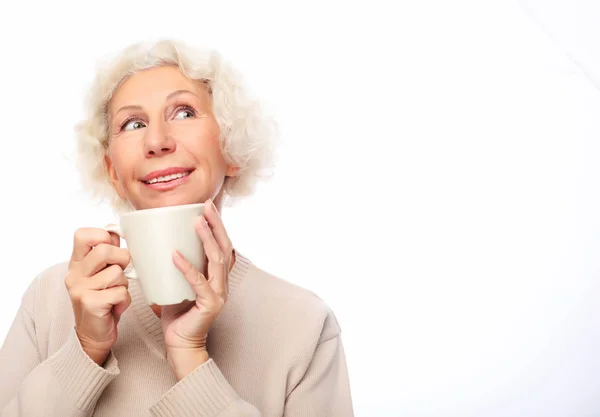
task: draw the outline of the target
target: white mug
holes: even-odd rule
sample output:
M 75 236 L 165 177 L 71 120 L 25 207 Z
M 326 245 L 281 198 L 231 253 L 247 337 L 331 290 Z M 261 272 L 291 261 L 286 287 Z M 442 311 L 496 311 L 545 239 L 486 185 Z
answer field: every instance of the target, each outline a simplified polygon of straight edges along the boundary
M 120 214 L 120 226 L 114 225 L 105 226 L 105 230 L 115 233 L 126 240 L 132 263 L 124 272 L 127 277 L 133 279 L 138 279 L 148 304 L 165 305 L 177 304 L 185 300 L 195 301 L 196 296 L 191 286 L 183 275 L 176 267 L 171 256 L 176 249 L 200 271 L 203 271 L 206 262 L 202 243 L 195 230 L 194 225 L 196 218 L 204 213 L 204 204 L 190 204 L 139 210 Z

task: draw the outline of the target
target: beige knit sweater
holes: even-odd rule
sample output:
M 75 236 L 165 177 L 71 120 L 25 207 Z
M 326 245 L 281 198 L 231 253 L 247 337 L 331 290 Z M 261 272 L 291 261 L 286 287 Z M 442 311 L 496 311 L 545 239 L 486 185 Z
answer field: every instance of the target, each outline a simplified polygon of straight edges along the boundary
M 32 282 L 23 297 L 21 306 L 0 352 L 0 417 L 81 417 L 85 416 L 240 417 L 250 416 L 320 417 L 353 415 L 347 371 L 339 326 L 331 310 L 314 294 L 263 272 L 236 251 L 237 260 L 229 276 L 229 299 L 212 327 L 208 341 L 208 351 L 211 359 L 178 382 L 167 362 L 160 320 L 146 303 L 139 282 L 130 279 L 132 303 L 118 324 L 119 338 L 103 367 L 98 366 L 84 353 L 75 334 L 72 307 L 64 283 L 67 265 L 59 264 L 46 270 Z

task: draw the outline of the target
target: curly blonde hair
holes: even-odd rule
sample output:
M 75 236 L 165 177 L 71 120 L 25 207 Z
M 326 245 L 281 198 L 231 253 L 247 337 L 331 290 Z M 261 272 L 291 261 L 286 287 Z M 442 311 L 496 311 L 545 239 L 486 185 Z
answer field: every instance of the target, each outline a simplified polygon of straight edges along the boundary
M 273 120 L 265 115 L 259 102 L 250 98 L 243 87 L 241 76 L 214 50 L 194 49 L 179 41 L 163 40 L 155 42 L 144 42 L 131 45 L 120 52 L 115 59 L 100 67 L 88 95 L 85 117 L 76 127 L 77 149 L 77 163 L 85 189 L 101 199 L 106 199 L 117 212 L 129 211 L 133 209 L 129 203 L 119 197 L 110 182 L 104 158 L 107 151 L 109 138 L 107 109 L 110 99 L 122 83 L 137 72 L 159 66 L 176 66 L 189 78 L 207 84 L 212 97 L 213 112 L 220 129 L 220 147 L 227 163 L 239 168 L 238 176 L 227 178 L 224 186 L 226 201 L 249 195 L 253 192 L 258 178 L 269 176 L 273 166 L 276 126 Z

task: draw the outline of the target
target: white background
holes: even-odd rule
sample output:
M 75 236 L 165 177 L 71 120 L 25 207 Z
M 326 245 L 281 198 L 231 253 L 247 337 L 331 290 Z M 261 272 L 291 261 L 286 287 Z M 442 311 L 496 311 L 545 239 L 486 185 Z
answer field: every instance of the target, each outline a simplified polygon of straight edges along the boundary
M 593 85 L 600 80 L 600 9 L 590 1 L 420 1 L 402 2 L 159 2 L 72 2 L 2 2 L 0 8 L 0 127 L 3 182 L 0 197 L 3 224 L 0 257 L 0 341 L 5 337 L 27 285 L 40 270 L 69 258 L 73 231 L 80 226 L 102 226 L 114 219 L 109 208 L 91 202 L 81 189 L 73 163 L 73 125 L 81 118 L 83 96 L 93 76 L 96 60 L 135 41 L 170 37 L 217 49 L 243 73 L 252 92 L 271 107 L 280 123 L 282 142 L 277 174 L 249 199 L 226 211 L 226 224 L 236 247 L 262 268 L 316 292 L 333 308 L 342 326 L 357 416 L 571 416 L 600 416 L 600 313 L 599 300 L 600 250 L 600 91 Z

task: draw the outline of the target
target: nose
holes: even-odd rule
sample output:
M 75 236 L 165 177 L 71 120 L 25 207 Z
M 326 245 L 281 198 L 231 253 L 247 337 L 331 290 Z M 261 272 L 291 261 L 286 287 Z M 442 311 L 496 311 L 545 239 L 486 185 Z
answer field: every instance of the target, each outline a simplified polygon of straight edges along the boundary
M 151 124 L 146 130 L 146 134 L 144 140 L 144 151 L 147 158 L 158 157 L 173 153 L 176 149 L 176 143 L 172 137 L 168 133 L 163 122 L 159 121 Z

